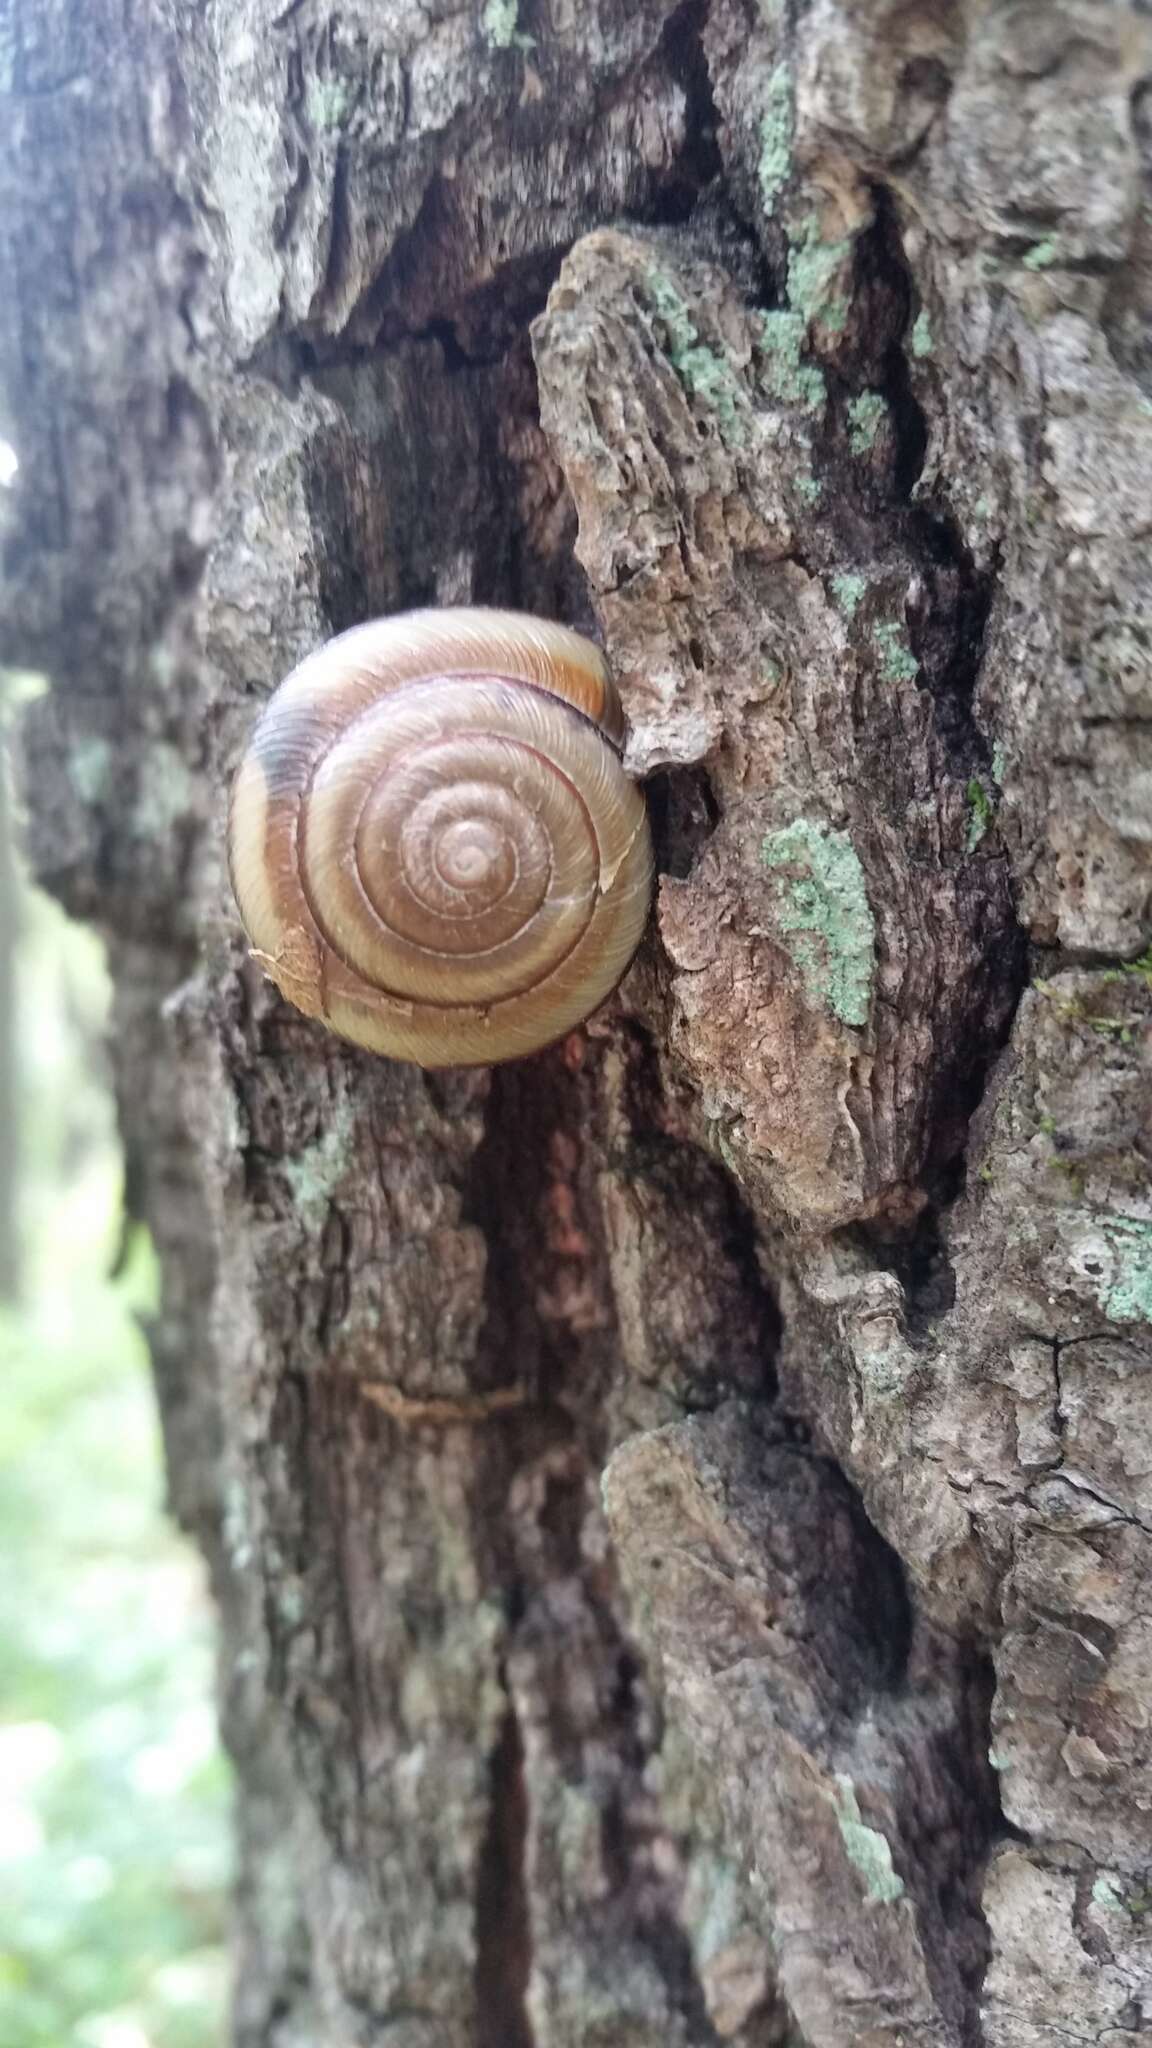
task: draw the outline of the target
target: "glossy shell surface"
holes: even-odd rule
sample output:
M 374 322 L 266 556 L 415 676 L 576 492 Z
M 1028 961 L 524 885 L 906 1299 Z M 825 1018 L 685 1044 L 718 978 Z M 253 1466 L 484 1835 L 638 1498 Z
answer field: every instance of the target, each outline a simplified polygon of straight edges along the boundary
M 622 768 L 623 712 L 596 647 L 567 628 L 519 614 L 465 609 L 418 612 L 355 627 L 305 660 L 275 692 L 254 733 L 234 783 L 229 824 L 229 859 L 234 892 L 255 956 L 289 1001 L 345 1037 L 380 1053 L 434 1067 L 490 1063 L 523 1056 L 557 1039 L 597 1008 L 623 974 L 643 932 L 652 893 L 652 857 L 644 799 Z

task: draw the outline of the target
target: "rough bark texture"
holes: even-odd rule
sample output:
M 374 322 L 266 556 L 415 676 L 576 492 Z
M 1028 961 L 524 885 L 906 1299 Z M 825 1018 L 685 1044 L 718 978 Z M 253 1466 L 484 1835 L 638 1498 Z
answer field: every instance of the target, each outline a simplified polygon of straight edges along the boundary
M 13 841 L 5 695 L 0 681 L 0 1135 L 0 1307 L 19 1298 L 21 1269 L 17 1200 L 19 1162 L 17 1155 L 18 1099 L 16 1064 L 15 964 L 18 931 L 16 878 L 13 866 Z
M 1120 2040 L 1152 2025 L 1149 1813 L 1152 1806 L 1152 1203 L 1149 1199 L 1152 825 L 1152 67 L 1147 10 L 1093 0 L 400 0 L 12 1 L 5 29 L 0 350 L 21 471 L 7 537 L 9 655 L 54 679 L 26 734 L 34 853 L 50 886 L 108 934 L 119 994 L 117 1052 L 134 1202 L 160 1240 L 168 1293 L 154 1338 L 177 1511 L 207 1548 L 222 1601 L 225 1720 L 239 1776 L 241 2048 L 623 2048 Z M 651 937 L 616 1002 L 563 1048 L 512 1070 L 434 1077 L 357 1056 L 283 1008 L 247 962 L 221 875 L 226 777 L 265 693 L 321 637 L 380 610 L 459 599 L 521 604 L 600 631 L 622 684 L 663 873 Z

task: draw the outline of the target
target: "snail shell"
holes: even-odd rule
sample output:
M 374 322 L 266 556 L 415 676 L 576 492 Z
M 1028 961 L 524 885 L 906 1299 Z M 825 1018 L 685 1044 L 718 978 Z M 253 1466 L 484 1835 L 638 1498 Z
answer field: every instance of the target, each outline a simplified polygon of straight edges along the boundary
M 255 731 L 235 780 L 228 826 L 233 890 L 256 957 L 290 1002 L 356 1044 L 426 1066 L 483 1064 L 521 1057 L 557 1039 L 601 1004 L 623 973 L 643 932 L 651 897 L 652 855 L 644 800 L 622 768 L 623 715 L 597 648 L 574 632 L 549 622 L 492 609 L 419 611 L 354 628 L 306 659 L 277 689 Z

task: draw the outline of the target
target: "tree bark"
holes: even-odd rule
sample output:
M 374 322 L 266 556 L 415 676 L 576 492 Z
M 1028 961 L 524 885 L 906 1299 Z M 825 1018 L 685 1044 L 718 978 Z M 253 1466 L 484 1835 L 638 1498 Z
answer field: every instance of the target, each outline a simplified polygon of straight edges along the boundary
M 18 913 L 8 758 L 8 710 L 3 678 L 0 674 L 0 1308 L 17 1300 L 20 1294 L 21 1268 L 18 1203 L 19 1129 L 16 1028 L 16 951 L 18 935 Z
M 16 0 L 5 39 L 0 354 L 20 472 L 6 535 L 9 656 L 52 676 L 25 729 L 35 864 L 68 907 L 106 933 L 117 987 L 116 1054 L 133 1205 L 158 1238 L 167 1285 L 154 1343 L 175 1510 L 206 1548 L 221 1603 L 223 1713 L 240 1787 L 237 2040 L 245 2048 L 605 2048 L 1110 2043 L 1152 2026 L 1149 1925 L 1152 1509 L 1152 971 L 1152 116 L 1148 9 L 1092 0 L 586 0 L 289 0 L 289 4 Z M 662 871 L 651 935 L 617 999 L 560 1049 L 502 1071 L 430 1075 L 356 1054 L 284 1007 L 247 958 L 222 875 L 227 777 L 269 688 L 324 636 L 385 610 L 457 600 L 522 605 L 599 633 L 621 684 Z

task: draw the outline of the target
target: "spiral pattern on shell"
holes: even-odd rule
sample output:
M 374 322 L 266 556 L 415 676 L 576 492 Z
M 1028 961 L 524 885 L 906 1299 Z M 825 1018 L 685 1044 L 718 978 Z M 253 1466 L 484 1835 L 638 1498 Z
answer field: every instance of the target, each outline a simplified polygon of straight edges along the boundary
M 414 613 L 354 628 L 306 659 L 281 685 L 261 718 L 237 774 L 229 817 L 229 857 L 234 893 L 257 960 L 294 1005 L 360 1045 L 427 1066 L 483 1064 L 519 1057 L 555 1040 L 594 1010 L 620 979 L 642 934 L 651 898 L 652 858 L 644 799 L 622 768 L 623 717 L 596 647 L 566 628 L 518 614 L 462 609 Z

